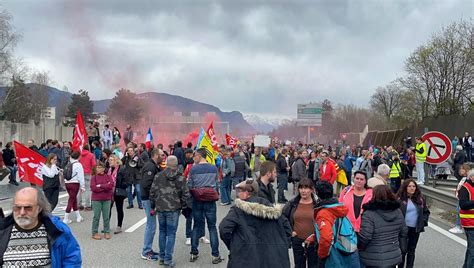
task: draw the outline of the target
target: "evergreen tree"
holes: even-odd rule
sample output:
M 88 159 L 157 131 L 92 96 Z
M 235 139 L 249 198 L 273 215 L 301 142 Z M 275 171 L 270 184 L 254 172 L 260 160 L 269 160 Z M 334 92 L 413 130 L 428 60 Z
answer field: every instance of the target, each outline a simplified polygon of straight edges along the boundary
M 138 98 L 136 93 L 130 91 L 130 90 L 121 88 L 117 93 L 115 97 L 112 100 L 107 110 L 107 114 L 112 122 L 124 122 L 128 124 L 134 124 L 142 118 L 144 109 L 144 103 Z
M 28 123 L 29 119 L 33 119 L 34 112 L 33 109 L 31 93 L 29 89 L 25 86 L 24 80 L 19 77 L 12 77 L 11 84 L 8 88 L 6 94 L 5 98 L 2 104 L 2 119 L 13 122 L 20 123 Z
M 70 118 L 76 118 L 76 114 L 78 110 L 80 110 L 82 114 L 85 121 L 86 121 L 92 117 L 93 109 L 93 102 L 91 101 L 87 91 L 81 89 L 78 94 L 73 94 L 72 97 L 72 101 L 69 106 L 68 109 L 66 116 Z

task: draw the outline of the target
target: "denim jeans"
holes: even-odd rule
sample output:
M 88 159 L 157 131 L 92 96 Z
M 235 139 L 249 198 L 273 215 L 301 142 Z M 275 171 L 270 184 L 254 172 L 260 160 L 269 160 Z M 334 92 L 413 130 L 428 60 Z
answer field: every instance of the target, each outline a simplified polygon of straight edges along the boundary
M 212 256 L 216 257 L 220 256 L 219 253 L 219 243 L 217 231 L 216 226 L 216 202 L 202 202 L 195 200 L 193 200 L 192 212 L 194 223 L 191 240 L 191 254 L 198 254 L 199 239 L 204 232 L 205 225 L 205 221 L 207 221 L 208 228 L 210 237 L 211 251 Z
M 110 214 L 111 200 L 106 200 L 108 201 L 93 201 L 92 204 L 93 214 L 94 212 L 92 227 L 92 235 L 97 234 L 99 225 L 100 218 L 102 215 L 103 221 L 103 233 L 110 233 L 110 217 L 109 219 Z
M 142 201 L 144 210 L 147 218 L 144 236 L 144 244 L 142 252 L 143 255 L 145 255 L 149 252 L 152 251 L 153 241 L 155 236 L 156 230 L 156 216 L 157 215 L 153 216 L 150 214 L 151 210 L 151 201 L 149 200 L 144 200 Z
M 18 169 L 16 165 L 12 166 L 6 166 L 10 171 L 10 182 L 14 182 L 15 181 L 16 183 L 16 174 Z
M 281 173 L 277 175 L 277 180 L 278 198 L 278 202 L 281 202 L 286 201 L 286 197 L 284 195 L 284 190 L 287 190 L 288 188 L 288 175 L 284 173 Z
M 170 211 L 158 212 L 159 230 L 159 246 L 160 250 L 159 254 L 160 260 L 164 260 L 164 264 L 172 264 L 172 259 L 175 243 L 176 237 L 176 233 L 178 225 L 179 220 L 180 210 L 176 211 Z
M 104 140 L 104 147 L 105 149 L 109 149 L 110 151 L 111 147 L 111 140 Z
M 186 217 L 185 234 L 186 238 L 191 238 L 192 234 L 192 228 L 193 218 L 192 213 L 187 219 Z M 199 235 L 200 238 L 205 236 L 205 231 L 203 228 L 203 232 Z
M 89 207 L 91 207 L 91 194 L 90 185 L 91 175 L 89 174 L 85 174 L 84 177 L 84 184 L 85 190 L 83 194 L 81 190 L 80 192 L 79 190 L 78 195 L 77 201 L 78 201 L 80 206 Z
M 231 203 L 231 196 L 232 182 L 232 178 L 229 176 L 227 176 L 223 178 L 220 186 L 221 202 L 225 204 Z
M 356 252 L 352 254 L 352 266 L 350 267 L 355 268 L 364 268 L 364 266 L 361 261 L 360 258 L 359 253 L 357 250 Z
M 424 162 L 418 162 L 416 163 L 417 177 L 417 182 L 420 183 L 424 183 L 425 181 L 425 177 Z
M 134 199 L 132 191 L 132 186 L 134 187 L 135 193 L 137 200 L 138 206 L 141 207 L 142 207 L 141 193 L 140 185 L 141 184 L 137 183 L 127 187 L 128 197 L 129 206 L 133 206 L 133 201 Z
M 457 226 L 461 227 L 460 214 L 460 209 L 459 202 L 456 208 L 456 226 Z

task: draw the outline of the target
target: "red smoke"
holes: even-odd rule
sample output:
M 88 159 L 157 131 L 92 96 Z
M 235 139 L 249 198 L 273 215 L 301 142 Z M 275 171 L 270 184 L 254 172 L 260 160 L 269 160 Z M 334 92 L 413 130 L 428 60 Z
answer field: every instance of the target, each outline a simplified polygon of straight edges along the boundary
M 87 89 L 91 94 L 93 90 L 107 90 L 115 92 L 122 88 L 128 89 L 134 92 L 153 92 L 157 89 L 152 85 L 148 84 L 142 79 L 143 75 L 139 73 L 137 68 L 141 63 L 129 57 L 127 53 L 123 53 L 116 49 L 107 49 L 105 44 L 101 44 L 98 37 L 104 17 L 93 14 L 94 10 L 92 2 L 82 0 L 64 1 L 64 23 L 69 26 L 70 31 L 81 41 L 86 53 L 79 51 L 71 51 L 72 58 L 70 63 L 87 61 L 91 69 L 97 73 L 105 87 L 98 89 Z M 143 117 L 132 124 L 132 128 L 135 134 L 135 142 L 141 143 L 145 142 L 145 138 L 149 127 L 151 127 L 155 145 L 162 143 L 166 148 L 169 144 L 173 144 L 178 140 L 182 140 L 185 146 L 188 142 L 196 143 L 201 127 L 206 130 L 211 122 L 215 122 L 214 124 L 219 144 L 225 143 L 224 135 L 227 131 L 227 126 L 217 123 L 221 121 L 217 115 L 208 114 L 200 119 L 204 122 L 190 123 L 179 123 L 184 119 L 179 117 L 173 117 L 173 112 L 182 112 L 171 104 L 152 98 L 144 98 L 146 109 Z M 124 121 L 117 124 L 112 124 L 111 129 L 115 126 L 124 134 L 126 126 Z M 170 118 L 159 123 L 153 121 L 157 118 Z M 112 65 L 119 60 L 120 64 L 117 66 Z

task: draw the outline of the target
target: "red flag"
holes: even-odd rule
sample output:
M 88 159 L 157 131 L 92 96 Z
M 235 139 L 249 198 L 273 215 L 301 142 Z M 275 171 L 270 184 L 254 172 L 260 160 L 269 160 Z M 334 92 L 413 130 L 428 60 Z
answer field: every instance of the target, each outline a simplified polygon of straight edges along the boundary
M 41 169 L 44 164 L 46 160 L 43 156 L 20 143 L 14 140 L 14 144 L 20 179 L 23 181 L 32 183 L 39 186 L 43 186 L 43 181 L 41 173 Z
M 238 145 L 239 141 L 238 139 L 233 137 L 226 133 L 225 135 L 226 139 L 226 142 L 228 146 L 232 146 L 234 148 Z
M 82 115 L 80 111 L 77 111 L 76 122 L 74 132 L 73 142 L 72 149 L 73 151 L 76 150 L 82 151 L 83 146 L 87 144 L 88 143 L 87 134 L 85 126 Z
M 218 145 L 217 138 L 215 134 L 215 131 L 213 126 L 213 122 L 211 122 L 207 131 L 207 133 L 210 139 L 211 139 L 212 145 L 216 152 L 218 152 Z

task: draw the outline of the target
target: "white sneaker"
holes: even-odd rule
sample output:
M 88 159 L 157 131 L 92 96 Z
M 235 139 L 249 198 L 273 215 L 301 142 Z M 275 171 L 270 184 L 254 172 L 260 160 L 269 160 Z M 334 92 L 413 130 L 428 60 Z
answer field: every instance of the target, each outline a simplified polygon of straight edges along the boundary
M 449 232 L 456 234 L 460 234 L 464 233 L 463 229 L 461 227 L 457 226 L 454 227 L 449 230 Z
M 80 215 L 79 211 L 76 211 L 74 212 L 76 216 L 76 222 L 79 223 L 83 221 L 84 220 L 82 216 Z
M 63 223 L 68 224 L 69 224 L 73 221 L 69 219 L 69 217 L 70 213 L 65 213 L 63 220 Z
M 206 237 L 202 237 L 199 239 L 201 243 L 210 244 L 210 239 L 209 241 Z
M 185 245 L 189 245 L 187 246 L 191 245 L 191 238 L 186 238 L 186 239 Z
M 417 182 L 418 185 L 424 185 L 424 182 Z

